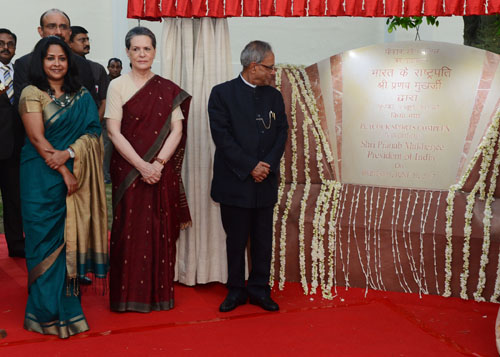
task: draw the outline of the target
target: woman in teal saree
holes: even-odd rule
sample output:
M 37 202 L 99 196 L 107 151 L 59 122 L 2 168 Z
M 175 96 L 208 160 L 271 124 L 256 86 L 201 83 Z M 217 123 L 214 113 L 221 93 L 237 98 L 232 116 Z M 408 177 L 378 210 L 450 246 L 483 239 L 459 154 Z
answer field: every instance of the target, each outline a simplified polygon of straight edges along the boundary
M 39 41 L 31 57 L 30 78 L 31 85 L 22 91 L 19 107 L 27 137 L 21 156 L 21 199 L 26 242 L 26 259 L 28 270 L 28 298 L 24 323 L 25 329 L 45 334 L 55 334 L 62 338 L 88 330 L 88 325 L 83 313 L 79 297 L 78 278 L 92 271 L 96 277 L 105 278 L 107 273 L 107 240 L 105 198 L 102 171 L 102 143 L 99 137 L 101 132 L 96 105 L 87 90 L 79 85 L 69 48 L 61 39 L 51 36 Z

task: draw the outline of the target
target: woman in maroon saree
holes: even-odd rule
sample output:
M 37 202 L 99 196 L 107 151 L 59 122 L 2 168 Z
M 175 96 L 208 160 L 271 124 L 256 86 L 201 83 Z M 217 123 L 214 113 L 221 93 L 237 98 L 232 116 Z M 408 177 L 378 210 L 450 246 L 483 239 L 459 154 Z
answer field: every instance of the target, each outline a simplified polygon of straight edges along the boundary
M 111 82 L 108 92 L 106 114 L 108 132 L 115 148 L 111 161 L 111 170 L 113 205 L 113 219 L 110 254 L 110 308 L 114 311 L 129 311 L 148 312 L 152 310 L 167 310 L 173 308 L 174 294 L 175 245 L 181 229 L 190 225 L 191 221 L 181 177 L 181 171 L 186 139 L 186 126 L 190 101 L 190 96 L 172 82 L 152 73 L 150 69 L 155 53 L 156 42 L 153 34 L 146 27 L 136 27 L 129 31 L 126 38 L 127 52 L 132 64 L 132 71 Z

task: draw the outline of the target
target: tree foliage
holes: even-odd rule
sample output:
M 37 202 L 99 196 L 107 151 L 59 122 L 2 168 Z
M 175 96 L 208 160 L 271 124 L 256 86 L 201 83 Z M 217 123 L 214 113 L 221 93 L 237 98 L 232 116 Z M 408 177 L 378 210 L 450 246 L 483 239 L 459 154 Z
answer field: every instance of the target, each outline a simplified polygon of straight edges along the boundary
M 419 30 L 420 26 L 423 22 L 423 16 L 401 17 L 395 16 L 393 17 L 389 17 L 386 22 L 388 26 L 388 32 L 391 33 L 399 27 L 400 27 L 406 30 L 411 29 L 416 29 L 416 35 L 415 40 L 420 40 Z M 436 17 L 432 16 L 426 16 L 426 21 L 428 25 L 439 27 L 439 22 Z
M 403 17 L 399 17 L 395 16 L 387 18 L 386 24 L 389 25 L 388 32 L 391 33 L 399 27 L 400 27 L 406 30 L 416 28 L 418 32 L 419 27 L 423 22 L 423 16 Z M 439 27 L 439 22 L 436 17 L 432 16 L 426 16 L 426 21 L 428 25 Z
M 480 15 L 476 16 L 463 16 L 464 24 L 464 44 L 470 46 L 477 47 L 492 52 L 500 54 L 500 15 Z
M 476 15 L 474 16 L 464 16 L 464 44 L 500 54 L 500 15 Z M 391 33 L 399 28 L 407 30 L 412 29 L 416 29 L 416 35 L 415 40 L 420 40 L 419 29 L 424 20 L 423 16 L 415 16 L 411 17 L 389 17 L 386 22 L 388 26 L 388 32 Z M 439 27 L 439 20 L 434 16 L 425 16 L 426 23 L 431 26 Z

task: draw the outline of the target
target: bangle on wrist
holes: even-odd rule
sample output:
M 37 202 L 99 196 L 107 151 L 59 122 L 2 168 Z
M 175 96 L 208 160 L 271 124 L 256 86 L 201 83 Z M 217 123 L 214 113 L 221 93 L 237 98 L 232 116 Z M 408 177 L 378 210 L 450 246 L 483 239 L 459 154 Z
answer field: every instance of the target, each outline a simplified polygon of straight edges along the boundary
M 75 157 L 75 153 L 69 146 L 66 150 L 68 151 L 71 159 L 74 159 Z
M 154 160 L 159 163 L 163 166 L 165 165 L 166 162 L 167 161 L 158 157 L 155 157 Z

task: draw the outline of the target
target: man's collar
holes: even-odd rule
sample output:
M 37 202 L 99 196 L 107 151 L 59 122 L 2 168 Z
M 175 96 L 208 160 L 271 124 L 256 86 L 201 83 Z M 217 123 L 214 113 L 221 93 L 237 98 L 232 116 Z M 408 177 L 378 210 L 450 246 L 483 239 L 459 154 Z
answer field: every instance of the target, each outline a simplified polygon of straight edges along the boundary
M 252 88 L 256 88 L 257 86 L 253 84 L 252 84 L 245 80 L 245 79 L 240 72 L 240 77 L 244 83 Z
M 3 64 L 3 62 L 0 62 L 0 68 L 6 66 L 12 71 L 13 71 L 13 63 L 12 61 L 10 62 L 6 65 Z

